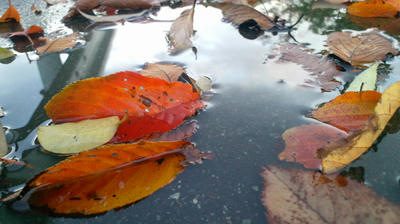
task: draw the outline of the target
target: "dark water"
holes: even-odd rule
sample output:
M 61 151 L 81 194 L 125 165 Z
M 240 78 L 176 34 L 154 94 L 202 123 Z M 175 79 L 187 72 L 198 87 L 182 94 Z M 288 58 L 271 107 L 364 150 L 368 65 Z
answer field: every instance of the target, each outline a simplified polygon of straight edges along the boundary
M 290 81 L 287 77 L 307 74 L 300 67 L 272 65 L 267 59 L 278 42 L 290 41 L 285 33 L 274 36 L 268 33 L 256 40 L 244 39 L 235 27 L 222 21 L 221 11 L 211 7 L 197 6 L 194 27 L 197 31 L 193 41 L 198 50 L 197 60 L 190 50 L 176 56 L 168 55 L 165 35 L 171 24 L 168 20 L 174 20 L 183 9 L 162 8 L 154 18 L 162 21 L 146 23 L 128 23 L 114 27 L 98 28 L 86 34 L 87 43 L 82 47 L 67 53 L 46 55 L 30 64 L 24 54 L 19 54 L 14 62 L 6 65 L 0 64 L 0 104 L 8 114 L 0 120 L 7 129 L 7 136 L 14 150 L 6 158 L 17 157 L 33 165 L 35 169 L 7 166 L 3 168 L 0 183 L 0 191 L 5 192 L 25 182 L 35 174 L 64 158 L 42 153 L 35 140 L 37 126 L 49 123 L 42 107 L 52 96 L 68 83 L 89 77 L 105 75 L 124 70 L 137 70 L 147 62 L 169 61 L 185 65 L 191 76 L 206 75 L 212 78 L 214 84 L 212 97 L 207 100 L 208 107 L 190 120 L 197 120 L 200 128 L 191 139 L 200 150 L 213 152 L 217 158 L 188 168 L 170 184 L 138 203 L 94 217 L 77 219 L 48 216 L 26 212 L 15 211 L 4 205 L 0 207 L 0 223 L 198 223 L 266 223 L 265 210 L 260 201 L 263 184 L 260 174 L 262 167 L 272 164 L 287 166 L 297 166 L 279 161 L 276 156 L 285 148 L 280 136 L 288 128 L 313 122 L 303 116 L 320 104 L 337 96 L 340 92 L 322 93 L 317 89 L 300 87 L 298 80 Z M 295 4 L 284 1 L 273 1 L 266 5 L 270 14 L 278 14 L 292 22 L 302 13 L 309 14 L 293 33 L 297 40 L 308 44 L 317 51 L 324 49 L 325 33 L 343 29 L 361 29 L 342 17 L 339 10 L 323 10 L 310 12 L 310 1 L 300 1 Z M 376 147 L 377 152 L 372 150 L 348 167 L 362 167 L 366 184 L 379 194 L 396 203 L 400 202 L 399 169 L 400 153 L 397 147 L 400 135 L 395 133 L 386 135 Z M 388 62 L 392 70 L 389 79 L 381 84 L 381 90 L 399 78 L 400 71 L 399 60 Z M 58 28 L 53 29 L 49 31 L 60 32 Z

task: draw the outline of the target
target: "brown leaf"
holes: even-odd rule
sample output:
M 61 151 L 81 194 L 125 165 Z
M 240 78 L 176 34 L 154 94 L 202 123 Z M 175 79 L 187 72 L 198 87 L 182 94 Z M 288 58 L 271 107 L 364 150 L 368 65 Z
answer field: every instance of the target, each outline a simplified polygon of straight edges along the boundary
M 144 69 L 140 71 L 140 74 L 144 75 L 144 76 L 163 79 L 169 82 L 173 82 L 178 81 L 178 79 L 184 72 L 185 74 L 185 69 L 181 66 L 175 64 L 165 63 L 147 63 L 144 68 Z
M 193 20 L 195 5 L 194 3 L 192 9 L 188 9 L 182 12 L 180 16 L 175 20 L 171 26 L 170 30 L 167 35 L 167 38 L 169 42 L 170 47 L 169 51 L 173 54 L 180 52 L 189 48 L 193 47 L 193 42 L 192 44 L 191 38 L 193 34 Z
M 67 20 L 71 19 L 76 16 L 80 15 L 78 11 L 78 9 L 83 12 L 87 12 L 96 7 L 100 4 L 100 0 L 78 0 L 73 7 L 70 8 L 67 14 L 63 19 L 63 20 Z
M 249 6 L 245 5 L 228 3 L 225 3 L 221 4 L 217 4 L 216 7 L 222 10 L 223 15 L 225 20 L 234 24 L 238 26 L 244 22 L 252 19 L 257 22 L 261 29 L 265 31 L 275 26 L 271 19 L 266 16 L 255 9 Z
M 40 15 L 42 12 L 43 11 L 39 8 L 38 8 L 33 4 L 31 7 L 31 12 L 32 12 L 37 15 Z
M 119 9 L 148 9 L 152 7 L 152 4 L 147 0 L 102 0 L 101 3 L 101 5 L 108 7 Z
M 65 3 L 69 1 L 67 0 L 58 0 L 54 1 L 48 0 L 44 0 L 47 4 L 48 6 L 57 5 L 55 4 Z M 93 0 L 92 1 L 93 3 Z
M 197 131 L 198 127 L 198 126 L 197 122 L 193 121 L 194 122 L 187 123 L 171 131 L 163 133 L 159 133 L 159 132 L 152 134 L 148 137 L 143 138 L 148 141 L 154 141 L 152 142 L 163 141 L 175 141 L 184 140 L 189 138 Z
M 378 28 L 379 30 L 383 30 L 393 35 L 397 35 L 400 34 L 400 18 L 367 18 L 350 15 L 348 15 L 348 17 L 352 22 L 358 26 L 365 28 Z
M 262 174 L 265 182 L 265 187 L 262 196 L 263 203 L 267 211 L 267 215 L 269 223 L 289 223 L 293 224 L 302 223 L 399 223 L 400 217 L 400 207 L 386 200 L 364 185 L 354 181 L 348 180 L 341 176 L 331 179 L 318 173 L 309 172 L 294 168 L 282 168 L 274 166 L 270 166 L 265 168 Z
M 77 43 L 77 42 L 80 38 L 78 33 L 74 33 L 72 34 L 58 39 L 50 40 L 46 40 L 46 42 L 44 45 L 37 48 L 37 53 L 40 55 L 52 53 L 62 51 L 66 49 L 75 47 Z
M 330 50 L 336 55 L 342 59 L 354 65 L 374 62 L 384 59 L 387 53 L 391 53 L 394 55 L 398 54 L 398 51 L 392 46 L 392 42 L 380 34 L 376 31 L 370 31 L 372 32 L 365 33 L 355 36 L 350 32 L 337 32 L 331 33 L 328 37 L 328 45 Z

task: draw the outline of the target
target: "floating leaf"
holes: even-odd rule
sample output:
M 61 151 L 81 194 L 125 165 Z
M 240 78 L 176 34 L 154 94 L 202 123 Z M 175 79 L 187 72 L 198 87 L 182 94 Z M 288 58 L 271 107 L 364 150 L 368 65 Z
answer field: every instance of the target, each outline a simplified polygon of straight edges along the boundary
M 371 27 L 378 28 L 379 30 L 383 30 L 393 35 L 397 35 L 400 34 L 400 18 L 366 18 L 355 16 L 350 15 L 348 16 L 352 23 L 353 23 L 358 26 L 365 28 L 373 28 Z
M 78 122 L 58 124 L 49 126 L 42 126 L 38 128 L 38 139 L 43 148 L 54 153 L 69 154 L 76 153 L 98 147 L 108 142 L 116 133 L 120 121 L 117 115 L 105 118 L 89 120 L 85 120 Z
M 397 223 L 400 219 L 400 206 L 393 204 L 380 196 L 363 184 L 351 180 L 345 179 L 342 175 L 332 179 L 315 172 L 309 172 L 294 168 L 282 168 L 274 166 L 270 166 L 265 168 L 262 174 L 265 182 L 265 187 L 262 196 L 263 203 L 267 211 L 267 215 L 269 223 Z
M 395 7 L 389 4 L 385 3 L 385 1 L 383 0 L 369 0 L 367 1 L 355 2 L 348 7 L 348 13 L 355 16 L 364 17 L 394 17 L 397 15 L 398 11 Z
M 319 9 L 339 9 L 348 7 L 344 4 L 341 3 L 349 2 L 347 0 L 343 1 L 334 2 L 327 0 L 316 0 L 312 5 L 312 10 Z
M 90 15 L 78 9 L 77 9 L 80 14 L 84 17 L 95 22 L 116 22 L 128 20 L 134 18 L 139 17 L 146 13 L 148 11 L 142 11 L 137 13 L 125 14 L 116 15 L 104 16 L 96 16 Z
M 198 87 L 201 91 L 202 92 L 206 92 L 211 90 L 212 88 L 212 82 L 210 78 L 205 76 L 200 76 L 196 81 L 197 88 Z
M 182 124 L 185 118 L 191 116 L 199 109 L 204 108 L 204 103 L 199 98 L 199 93 L 193 91 L 191 85 L 178 82 L 169 82 L 156 78 L 152 78 L 146 77 L 134 72 L 125 71 L 104 77 L 94 78 L 79 81 L 68 86 L 50 100 L 45 107 L 48 116 L 57 123 L 99 118 L 117 115 L 122 119 L 126 112 L 129 118 L 120 125 L 116 134 L 112 142 L 130 141 L 150 134 L 156 132 L 165 132 L 173 129 Z
M 348 135 L 347 133 L 341 130 L 331 126 L 322 124 L 300 126 L 288 129 L 282 135 L 282 137 L 285 142 L 285 148 L 283 152 L 279 154 L 279 159 L 282 160 L 299 163 L 303 165 L 307 168 L 314 169 L 321 169 L 321 159 L 317 156 L 317 151 L 328 143 L 334 141 L 341 139 L 345 139 Z
M 185 124 L 171 131 L 163 133 L 154 133 L 147 137 L 144 137 L 144 140 L 156 142 L 163 141 L 177 141 L 184 140 L 189 138 L 195 133 L 198 128 L 198 126 L 197 122 L 191 122 L 186 124 Z
M 396 0 L 385 0 L 385 4 L 386 3 L 391 5 L 399 11 L 400 11 L 400 1 Z
M 2 157 L 8 154 L 9 151 L 7 142 L 5 134 L 3 128 L 1 121 L 0 124 L 0 157 Z
M 225 20 L 232 23 L 237 26 L 249 20 L 253 20 L 257 22 L 258 26 L 264 31 L 268 30 L 274 27 L 276 25 L 272 22 L 273 21 L 260 12 L 253 8 L 249 6 L 240 4 L 224 3 L 223 4 L 219 4 L 215 5 L 217 8 L 221 9 Z
M 346 90 L 346 92 L 352 91 L 357 92 L 362 91 L 366 91 L 370 90 L 371 91 L 376 90 L 377 72 L 377 68 L 378 70 L 379 63 L 376 63 L 361 73 L 357 76 L 354 79 Z
M 77 44 L 77 42 L 80 38 L 78 33 L 73 33 L 73 34 L 57 39 L 51 40 L 47 40 L 46 38 L 46 43 L 42 46 L 38 47 L 36 50 L 39 55 L 48 54 L 65 50 L 66 49 L 75 47 Z
M 391 53 L 395 55 L 399 52 L 392 46 L 392 42 L 375 31 L 367 33 L 363 33 L 359 35 L 354 35 L 350 32 L 337 32 L 331 33 L 328 37 L 328 45 L 330 50 L 336 55 L 342 59 L 354 65 L 358 64 L 369 63 L 377 61 L 384 59 L 387 53 Z
M 195 6 L 195 2 L 192 8 L 184 11 L 181 14 L 172 24 L 170 30 L 167 35 L 167 38 L 169 42 L 170 47 L 170 51 L 173 55 L 174 54 L 187 49 L 193 47 L 193 42 L 192 44 L 191 38 L 193 34 L 193 19 Z
M 375 107 L 380 99 L 382 95 L 378 92 L 374 91 L 365 91 L 361 92 L 348 92 L 337 97 L 333 100 L 323 105 L 323 106 L 312 112 L 312 117 L 318 120 L 329 124 L 343 130 L 347 132 L 352 131 L 358 131 L 364 128 L 365 124 L 374 114 Z
M 346 144 L 328 151 L 326 156 L 322 159 L 322 164 L 323 172 L 328 173 L 334 172 L 342 168 L 359 157 L 370 148 L 375 141 L 380 135 L 391 118 L 400 106 L 400 82 L 396 82 L 385 90 L 375 108 L 373 117 L 364 128 L 360 135 L 357 133 L 350 137 Z
M 179 78 L 182 74 L 186 72 L 184 68 L 181 66 L 175 64 L 165 63 L 147 63 L 144 68 L 144 69 L 140 71 L 140 74 L 144 75 L 144 76 L 163 79 L 169 82 L 173 82 L 178 81 Z
M 88 215 L 97 214 L 135 202 L 146 197 L 172 181 L 184 168 L 182 164 L 185 160 L 185 151 L 194 149 L 190 143 L 183 141 L 176 142 L 141 142 L 134 144 L 107 145 L 94 150 L 82 152 L 65 160 L 46 170 L 27 183 L 21 195 L 26 197 L 22 200 L 29 202 L 30 208 L 48 211 L 56 214 L 73 215 Z
M 57 1 L 44 0 L 47 4 L 48 6 L 57 5 L 55 4 L 65 3 L 69 1 L 67 0 L 55 0 Z M 94 1 L 92 0 L 91 0 L 92 2 Z
M 7 49 L 3 48 L 0 47 L 0 61 L 8 58 L 14 57 L 16 55 L 13 52 Z
M 8 9 L 6 11 L 2 16 L 0 19 L 0 23 L 5 22 L 15 21 L 16 22 L 20 22 L 20 16 L 18 11 L 10 4 Z M 11 2 L 10 0 L 9 2 Z
M 151 1 L 145 0 L 102 0 L 101 3 L 101 5 L 117 9 L 148 9 L 152 7 Z

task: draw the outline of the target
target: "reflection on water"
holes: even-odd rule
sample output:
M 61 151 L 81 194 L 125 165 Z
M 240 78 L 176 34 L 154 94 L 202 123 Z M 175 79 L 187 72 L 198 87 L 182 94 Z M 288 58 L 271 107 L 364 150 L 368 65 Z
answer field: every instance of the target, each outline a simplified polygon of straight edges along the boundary
M 194 20 L 195 35 L 192 41 L 198 50 L 197 60 L 190 50 L 176 56 L 168 55 L 165 37 L 173 20 L 185 9 L 162 8 L 154 17 L 160 22 L 144 23 L 126 23 L 113 29 L 91 31 L 87 36 L 87 43 L 84 47 L 65 53 L 48 55 L 30 64 L 22 54 L 10 65 L 0 65 L 0 106 L 5 108 L 7 115 L 0 121 L 10 129 L 8 137 L 16 151 L 12 154 L 32 164 L 36 169 L 8 167 L 4 169 L 0 186 L 2 190 L 24 182 L 33 175 L 62 159 L 40 152 L 40 148 L 34 143 L 36 127 L 49 121 L 42 108 L 48 100 L 67 84 L 77 80 L 127 70 L 138 70 L 145 62 L 169 61 L 185 65 L 192 76 L 205 75 L 212 77 L 214 84 L 214 94 L 208 103 L 212 105 L 193 118 L 199 122 L 200 130 L 191 138 L 198 148 L 205 151 L 212 151 L 217 158 L 189 168 L 171 184 L 138 203 L 123 209 L 109 212 L 102 216 L 85 219 L 49 218 L 38 215 L 16 213 L 3 206 L 0 209 L 0 221 L 13 220 L 17 223 L 29 222 L 34 223 L 129 223 L 133 220 L 137 223 L 266 223 L 265 212 L 260 200 L 263 183 L 259 174 L 262 167 L 271 164 L 288 165 L 277 160 L 277 156 L 284 148 L 280 135 L 288 128 L 312 122 L 303 116 L 318 104 L 334 98 L 339 92 L 325 93 L 280 82 L 282 78 L 268 62 L 267 58 L 277 43 L 290 40 L 286 33 L 281 33 L 276 36 L 266 33 L 256 40 L 244 39 L 235 27 L 222 21 L 222 14 L 218 9 L 198 5 L 196 9 Z M 259 11 L 267 10 L 293 23 L 302 13 L 307 15 L 292 33 L 299 42 L 307 43 L 318 51 L 324 49 L 325 36 L 320 34 L 344 28 L 354 28 L 347 23 L 341 23 L 340 11 L 310 11 L 311 1 L 300 0 L 297 4 L 275 0 L 265 4 L 265 8 L 258 6 Z M 386 136 L 380 144 L 378 153 L 370 152 L 355 162 L 353 167 L 364 167 L 365 180 L 375 191 L 393 201 L 399 202 L 396 176 L 400 176 L 399 153 L 391 142 L 399 141 L 397 133 Z M 294 66 L 284 74 L 305 73 Z M 180 197 L 169 197 L 178 193 Z

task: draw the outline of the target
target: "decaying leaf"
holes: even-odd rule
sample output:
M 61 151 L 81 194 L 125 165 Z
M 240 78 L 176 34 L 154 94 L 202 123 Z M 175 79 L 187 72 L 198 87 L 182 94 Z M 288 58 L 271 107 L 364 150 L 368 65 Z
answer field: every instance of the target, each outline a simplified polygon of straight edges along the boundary
M 170 47 L 169 51 L 173 54 L 180 52 L 189 48 L 193 47 L 193 42 L 192 44 L 191 38 L 193 34 L 193 19 L 194 15 L 195 3 L 194 3 L 192 8 L 184 11 L 181 14 L 172 24 L 170 30 L 167 35 L 167 38 L 169 42 Z
M 365 28 L 378 28 L 379 30 L 383 30 L 393 35 L 397 35 L 400 34 L 400 18 L 368 18 L 349 15 L 348 16 L 352 23 L 353 23 L 358 26 Z
M 0 157 L 2 157 L 8 154 L 9 151 L 7 142 L 5 134 L 3 128 L 1 121 L 0 124 Z
M 359 131 L 363 129 L 366 123 L 370 118 L 374 116 L 374 111 L 377 104 L 381 97 L 381 93 L 374 91 L 363 91 L 361 92 L 348 92 L 338 96 L 333 100 L 323 105 L 323 106 L 312 112 L 312 117 L 318 120 L 329 124 L 343 130 L 347 132 L 353 131 Z
M 310 49 L 294 44 L 284 43 L 286 44 L 281 44 L 278 50 L 280 51 L 279 60 L 281 62 L 291 62 L 302 65 L 305 70 L 311 73 L 309 80 L 305 80 L 306 84 L 308 85 L 320 87 L 322 91 L 331 91 L 337 88 L 341 84 L 340 81 L 336 80 L 335 77 L 340 77 L 341 72 L 337 70 L 335 63 L 331 61 L 324 57 L 310 53 Z
M 338 176 L 333 179 L 314 172 L 309 172 L 294 168 L 282 168 L 274 166 L 270 166 L 265 168 L 262 174 L 265 182 L 265 187 L 262 196 L 262 200 L 267 212 L 266 213 L 269 223 L 289 223 L 293 224 L 308 223 L 398 223 L 400 219 L 400 206 L 394 204 L 380 196 L 363 184 L 351 180 L 346 179 L 342 176 Z
M 167 63 L 146 63 L 144 69 L 140 71 L 140 74 L 144 75 L 144 76 L 163 79 L 169 82 L 173 82 L 178 81 L 179 77 L 184 73 L 186 72 L 184 68 L 181 66 L 175 64 Z
M 104 118 L 88 120 L 84 120 L 79 122 L 75 122 L 59 124 L 48 126 L 40 126 L 38 129 L 38 139 L 42 147 L 46 150 L 54 153 L 67 154 L 76 153 L 98 147 L 108 142 L 115 134 L 120 123 L 118 116 L 113 116 Z
M 271 19 L 255 9 L 249 6 L 240 4 L 225 3 L 219 4 L 218 4 L 214 6 L 222 10 L 223 16 L 225 20 L 237 26 L 251 19 L 257 22 L 257 23 L 263 31 L 269 30 L 270 29 L 275 26 Z
M 346 90 L 346 92 L 355 91 L 353 92 L 366 91 L 370 90 L 371 91 L 376 90 L 377 72 L 377 68 L 378 70 L 379 63 L 376 63 L 358 75 L 354 79 Z
M 9 7 L 4 14 L 0 18 L 0 23 L 5 22 L 15 21 L 16 22 L 20 22 L 20 17 L 19 13 L 11 4 L 11 0 L 9 0 Z
M 146 77 L 134 72 L 125 71 L 104 77 L 87 79 L 73 83 L 65 88 L 51 99 L 45 107 L 47 114 L 54 122 L 59 123 L 106 117 L 118 115 L 121 120 L 127 112 L 128 119 L 120 125 L 116 134 L 111 142 L 117 142 L 130 141 L 150 134 L 156 132 L 165 132 L 173 129 L 183 123 L 184 119 L 192 115 L 198 110 L 205 106 L 203 101 L 199 99 L 199 93 L 194 92 L 191 85 L 180 82 L 168 82 L 162 79 Z
M 78 33 L 73 33 L 73 34 L 57 39 L 51 40 L 47 40 L 46 38 L 46 43 L 42 46 L 38 47 L 36 50 L 39 55 L 48 54 L 65 50 L 66 49 L 75 47 L 80 37 Z
M 400 106 L 400 82 L 396 82 L 386 89 L 382 95 L 381 98 L 375 108 L 373 117 L 364 128 L 362 132 L 349 137 L 350 138 L 348 142 L 340 147 L 337 147 L 322 159 L 322 164 L 323 172 L 330 173 L 337 171 L 361 156 L 365 152 L 371 147 L 374 142 L 380 135 L 391 118 Z
M 380 34 L 376 31 L 372 31 L 367 33 L 363 33 L 359 35 L 354 35 L 350 32 L 337 32 L 331 33 L 328 37 L 328 45 L 330 50 L 336 55 L 345 61 L 349 62 L 353 65 L 373 62 L 385 59 L 386 54 L 391 53 L 395 55 L 399 52 L 392 46 L 392 42 Z
M 130 19 L 139 17 L 145 14 L 148 11 L 144 11 L 146 10 L 137 13 L 125 14 L 116 15 L 104 16 L 96 16 L 90 15 L 78 9 L 76 10 L 84 17 L 95 22 L 113 22 L 126 21 Z
M 369 1 L 364 1 L 356 2 L 352 4 L 348 7 L 348 13 L 355 16 L 364 17 L 394 17 L 397 15 L 398 11 L 395 7 L 390 4 L 388 4 L 383 0 L 367 0 Z
M 46 170 L 28 182 L 22 193 L 23 201 L 27 201 L 30 207 L 34 209 L 49 211 L 56 214 L 73 215 L 88 215 L 100 213 L 130 204 L 146 197 L 172 181 L 184 168 L 182 164 L 185 160 L 185 151 L 195 149 L 188 142 L 179 141 L 177 142 L 141 142 L 134 144 L 127 144 L 107 145 L 94 150 L 82 152 L 65 160 Z
M 317 156 L 317 151 L 328 143 L 334 141 L 341 139 L 345 139 L 348 135 L 346 132 L 331 126 L 323 124 L 316 124 L 314 125 L 310 125 L 294 127 L 287 130 L 282 134 L 282 137 L 285 142 L 285 147 L 284 151 L 279 154 L 279 159 L 282 160 L 299 163 L 303 165 L 307 168 L 314 169 L 321 169 L 321 159 Z

